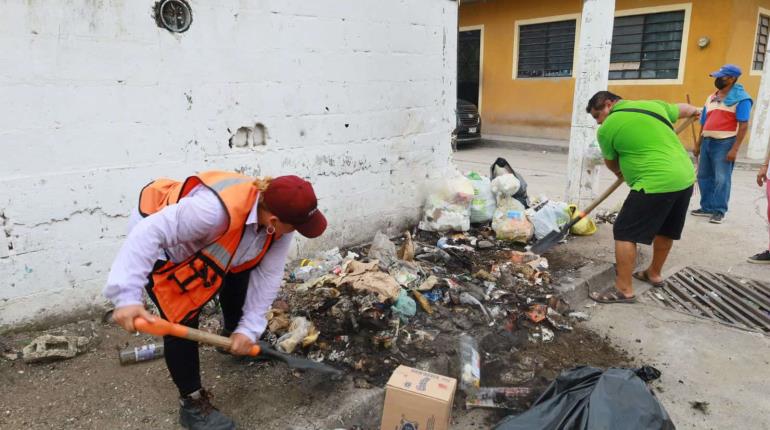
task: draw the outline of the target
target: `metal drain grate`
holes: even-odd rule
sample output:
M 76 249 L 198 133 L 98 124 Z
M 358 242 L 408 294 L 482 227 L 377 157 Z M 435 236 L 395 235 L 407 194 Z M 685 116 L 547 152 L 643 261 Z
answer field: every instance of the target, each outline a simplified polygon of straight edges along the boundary
M 694 315 L 711 319 L 736 327 L 770 334 L 770 284 L 722 273 L 716 273 L 696 268 L 687 267 L 666 279 L 666 287 L 649 290 L 647 295 L 655 301 L 673 309 Z

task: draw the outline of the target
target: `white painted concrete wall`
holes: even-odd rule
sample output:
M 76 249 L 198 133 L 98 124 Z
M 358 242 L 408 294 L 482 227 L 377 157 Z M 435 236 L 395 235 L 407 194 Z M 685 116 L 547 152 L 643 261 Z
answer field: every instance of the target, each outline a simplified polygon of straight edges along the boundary
M 568 202 L 577 204 L 581 208 L 585 208 L 598 194 L 599 168 L 588 159 L 588 150 L 591 144 L 596 141 L 597 123 L 585 110 L 587 103 L 596 92 L 607 89 L 615 5 L 615 0 L 584 0 L 578 44 L 576 75 L 570 136 L 568 164 L 568 178 L 566 192 Z
M 299 254 L 369 240 L 378 228 L 394 233 L 419 217 L 421 184 L 450 170 L 450 133 L 454 126 L 457 3 L 449 0 L 240 0 L 192 0 L 193 22 L 189 31 L 178 36 L 157 27 L 152 17 L 153 0 L 61 0 L 0 0 L 0 305 L 0 328 L 49 316 L 61 315 L 103 303 L 100 294 L 109 266 L 124 236 L 128 212 L 143 185 L 157 176 L 183 177 L 204 169 L 239 169 L 253 175 L 298 174 L 312 181 L 331 226 L 321 240 L 297 242 Z M 227 144 L 232 132 L 258 122 L 267 126 L 267 146 L 231 149 Z
M 763 65 L 763 70 L 760 81 L 758 93 L 757 97 L 755 101 L 756 105 L 749 136 L 749 142 L 747 154 L 748 158 L 763 160 L 767 153 L 770 139 L 770 127 L 767 122 L 770 122 L 770 66 L 767 66 L 767 60 Z M 770 50 L 765 52 L 766 58 Z

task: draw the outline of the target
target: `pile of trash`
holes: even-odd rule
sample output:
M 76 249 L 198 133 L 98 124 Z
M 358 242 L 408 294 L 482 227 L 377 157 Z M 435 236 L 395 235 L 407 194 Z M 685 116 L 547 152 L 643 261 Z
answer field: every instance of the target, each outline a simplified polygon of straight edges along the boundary
M 547 258 L 528 252 L 525 245 L 570 222 L 570 205 L 545 200 L 533 205 L 528 196 L 526 181 L 501 158 L 492 165 L 490 178 L 472 172 L 468 176 L 448 179 L 433 188 L 427 195 L 422 219 L 417 227 L 394 239 L 378 231 L 370 244 L 343 250 L 335 248 L 288 266 L 285 278 L 286 284 L 268 314 L 268 329 L 263 337 L 281 351 L 300 355 L 351 370 L 358 386 L 381 385 L 399 364 L 414 366 L 428 360 L 447 356 L 458 357 L 458 351 L 478 351 L 477 341 L 512 346 L 502 351 L 509 354 L 513 345 L 550 343 L 562 332 L 573 331 L 573 323 L 588 316 L 572 310 L 554 291 Z M 451 372 L 458 376 L 469 406 L 511 408 L 511 401 L 535 395 L 527 387 L 481 387 L 479 360 L 468 369 L 461 356 Z M 524 384 L 527 377 L 517 377 L 508 382 Z M 523 372 L 524 376 L 534 377 L 534 372 Z
M 527 182 L 504 158 L 499 158 L 491 165 L 489 178 L 470 171 L 466 177 L 460 176 L 434 184 L 427 197 L 421 222 L 418 227 L 422 230 L 437 232 L 468 231 L 471 225 L 486 225 L 491 223 L 496 239 L 522 244 L 526 244 L 541 239 L 553 231 L 559 231 L 573 219 L 578 217 L 577 206 L 542 198 L 538 202 L 532 203 L 527 192 Z M 569 229 L 571 233 L 577 235 L 591 235 L 597 231 L 597 224 L 590 218 L 584 218 Z
M 447 353 L 456 348 L 459 336 L 464 333 L 483 334 L 488 331 L 514 332 L 531 342 L 551 342 L 559 331 L 572 331 L 569 306 L 553 293 L 547 259 L 505 242 L 496 240 L 494 231 L 487 227 L 469 232 L 441 235 L 425 231 L 407 232 L 395 242 L 379 231 L 370 245 L 348 250 L 344 254 L 337 248 L 301 261 L 287 271 L 285 287 L 268 314 L 267 340 L 284 352 L 295 353 L 357 371 L 370 383 L 381 383 L 398 364 L 413 365 L 421 359 L 438 353 L 435 343 L 442 338 Z

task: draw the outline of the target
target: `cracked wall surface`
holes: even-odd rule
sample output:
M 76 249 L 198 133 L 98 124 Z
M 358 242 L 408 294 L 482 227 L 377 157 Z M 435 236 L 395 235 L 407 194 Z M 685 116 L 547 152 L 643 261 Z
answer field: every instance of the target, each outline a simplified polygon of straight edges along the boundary
M 378 228 L 393 233 L 418 219 L 424 181 L 445 175 L 451 169 L 449 137 L 454 125 L 457 3 L 449 0 L 342 0 L 312 1 L 291 0 L 254 2 L 201 0 L 192 4 L 195 20 L 187 32 L 175 35 L 156 26 L 152 16 L 153 1 L 114 1 L 67 0 L 52 7 L 44 1 L 0 0 L 0 95 L 0 149 L 0 329 L 46 317 L 65 314 L 103 304 L 100 293 L 113 258 L 124 238 L 127 216 L 142 186 L 157 176 L 181 178 L 205 169 L 231 169 L 254 175 L 296 174 L 312 181 L 331 226 L 321 240 L 295 242 L 294 255 L 306 255 L 321 249 L 369 240 Z M 261 125 L 265 139 L 251 137 L 238 147 L 229 143 L 236 130 Z

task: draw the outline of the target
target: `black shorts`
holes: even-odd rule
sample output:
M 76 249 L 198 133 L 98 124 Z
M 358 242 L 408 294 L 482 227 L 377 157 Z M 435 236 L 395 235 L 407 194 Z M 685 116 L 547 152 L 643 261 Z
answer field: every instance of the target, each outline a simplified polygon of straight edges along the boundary
M 646 244 L 650 245 L 656 235 L 665 236 L 674 240 L 679 240 L 683 229 L 693 188 L 691 186 L 683 190 L 674 192 L 651 194 L 647 194 L 643 191 L 631 191 L 624 203 L 614 225 L 613 232 L 615 240 Z

